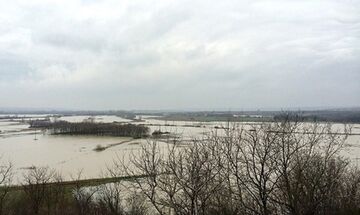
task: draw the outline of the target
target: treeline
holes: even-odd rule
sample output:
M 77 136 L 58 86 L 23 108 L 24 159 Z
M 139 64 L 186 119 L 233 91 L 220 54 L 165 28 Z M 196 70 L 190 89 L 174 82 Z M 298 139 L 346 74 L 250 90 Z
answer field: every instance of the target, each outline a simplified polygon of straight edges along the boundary
M 51 134 L 57 134 L 80 135 L 88 135 L 109 136 L 113 136 L 130 137 L 137 138 L 146 137 L 149 132 L 149 128 L 143 125 L 128 124 L 108 123 L 102 123 L 80 122 L 76 122 L 76 123 L 64 121 L 59 121 L 57 122 L 49 123 L 45 123 L 43 128 L 45 128 L 49 130 Z
M 280 214 L 303 215 L 343 215 L 360 214 L 360 171 L 347 160 L 339 154 L 343 148 L 347 137 L 336 133 L 348 132 L 347 126 L 343 131 L 336 131 L 329 125 L 300 123 L 286 120 L 275 123 L 265 123 L 248 128 L 236 127 L 224 131 L 224 135 L 212 134 L 202 139 L 194 140 L 185 147 L 176 147 L 176 141 L 168 141 L 174 144 L 167 153 L 162 153 L 163 149 L 157 142 L 150 142 L 142 148 L 141 156 L 133 156 L 130 162 L 119 161 L 115 169 L 119 174 L 134 175 L 149 175 L 144 179 L 135 179 L 135 183 L 130 184 L 132 189 L 141 191 L 157 214 L 202 215 L 275 215 Z
M 65 182 L 60 173 L 46 167 L 34 168 L 29 169 L 23 176 L 21 185 L 15 186 L 11 186 L 12 176 L 14 170 L 12 164 L 0 165 L 0 215 L 126 215 L 141 215 L 150 214 L 143 198 L 137 191 L 133 192 L 129 191 L 126 196 L 120 193 L 120 183 L 108 184 L 98 184 L 95 186 L 89 186 L 92 184 L 84 184 L 81 172 L 73 178 L 71 183 Z
M 293 113 L 290 119 L 294 121 L 311 122 L 326 122 L 347 123 L 360 123 L 360 110 L 342 110 L 344 111 L 338 110 L 340 111 L 334 110 L 324 110 L 320 111 L 313 111 L 295 112 L 291 112 L 289 113 Z M 281 121 L 289 117 L 289 114 L 288 114 L 279 113 L 274 115 L 274 120 L 277 121 Z
M 286 111 L 286 115 L 283 111 L 232 111 L 225 112 L 223 111 L 203 112 L 184 112 L 162 113 L 160 117 L 154 117 L 158 119 L 180 121 L 246 121 L 263 122 L 276 121 L 280 121 L 289 115 L 293 115 L 292 121 L 313 122 L 325 122 L 348 123 L 360 123 L 360 109 L 341 109 L 339 110 L 320 110 L 312 111 L 308 110 L 304 111 Z
M 50 115 L 61 115 L 66 116 L 87 115 L 93 116 L 104 115 L 118 115 L 120 116 L 129 114 L 133 114 L 133 112 L 131 111 L 119 110 L 99 111 L 89 111 L 83 110 L 77 111 L 67 110 L 69 111 L 63 110 L 33 110 L 19 109 L 21 110 L 13 109 L 15 110 L 8 109 L 10 110 L 5 110 L 1 111 L 0 109 L 0 114 L 7 114 L 14 115 L 12 114 L 21 115 L 33 114 Z

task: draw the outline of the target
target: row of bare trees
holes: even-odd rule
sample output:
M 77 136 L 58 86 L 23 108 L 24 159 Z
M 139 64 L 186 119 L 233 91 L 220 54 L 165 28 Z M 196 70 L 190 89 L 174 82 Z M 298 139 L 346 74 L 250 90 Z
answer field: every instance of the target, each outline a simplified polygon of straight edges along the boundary
M 147 214 L 148 208 L 144 199 L 137 191 L 125 192 L 123 182 L 117 182 L 97 185 L 85 184 L 81 172 L 72 178 L 72 181 L 64 181 L 62 176 L 54 170 L 46 167 L 32 168 L 27 171 L 23 176 L 21 185 L 14 186 L 12 183 L 12 176 L 13 168 L 11 164 L 7 164 L 1 167 L 0 175 L 1 179 L 0 190 L 0 215 L 140 215 Z
M 4 206 L 6 204 L 8 193 L 9 195 L 11 183 L 13 176 L 13 166 L 10 162 L 6 163 L 1 162 L 1 163 L 0 164 L 0 215 L 2 215 L 3 214 Z M 0 156 L 0 161 L 1 161 L 1 157 Z
M 224 133 L 220 134 L 215 133 L 200 139 L 195 139 L 185 147 L 175 144 L 165 147 L 157 142 L 150 142 L 142 148 L 141 154 L 133 154 L 129 162 L 120 159 L 116 164 L 114 175 L 124 174 L 129 175 L 147 175 L 147 178 L 135 178 L 135 183 L 129 184 L 133 189 L 141 191 L 154 211 L 158 214 L 197 215 L 218 214 L 257 214 L 261 215 L 280 214 L 309 215 L 314 214 L 360 214 L 360 172 L 350 164 L 348 160 L 340 156 L 340 152 L 343 147 L 350 129 L 346 127 L 341 132 L 337 131 L 329 124 L 305 124 L 284 120 L 276 123 L 265 123 L 248 127 L 236 127 L 225 129 Z

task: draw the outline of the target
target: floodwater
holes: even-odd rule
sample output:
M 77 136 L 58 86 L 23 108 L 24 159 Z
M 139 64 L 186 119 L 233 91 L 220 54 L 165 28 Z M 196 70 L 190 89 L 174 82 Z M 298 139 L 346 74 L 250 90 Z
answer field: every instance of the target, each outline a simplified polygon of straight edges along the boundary
M 1 162 L 5 162 L 9 161 L 13 164 L 16 171 L 16 180 L 21 181 L 22 174 L 28 169 L 32 167 L 49 167 L 61 172 L 65 179 L 69 179 L 74 176 L 81 170 L 86 178 L 94 178 L 101 177 L 102 171 L 106 171 L 107 167 L 112 166 L 114 160 L 118 158 L 123 159 L 140 149 L 141 145 L 145 140 L 133 140 L 129 138 L 117 137 L 77 136 L 49 135 L 40 131 L 29 129 L 29 125 L 20 120 L 0 120 L 0 152 Z M 150 119 L 146 116 L 142 116 L 143 121 L 133 123 L 140 124 L 145 124 L 149 126 L 151 131 L 157 130 L 166 131 L 177 134 L 184 140 L 201 137 L 203 135 L 215 130 L 215 127 L 225 127 L 228 125 L 224 122 L 214 122 L 208 123 L 181 121 L 167 121 Z M 360 157 L 360 135 L 353 135 L 348 138 L 346 147 L 343 155 L 352 159 L 357 164 Z M 96 116 L 91 119 L 97 122 L 130 122 L 130 120 L 115 116 Z M 89 118 L 91 116 L 65 116 L 58 119 L 73 122 L 80 122 Z M 352 129 L 353 133 L 360 134 L 360 124 L 354 124 Z M 112 146 L 105 150 L 98 152 L 94 150 L 98 145 L 105 146 Z M 39 119 L 47 117 L 43 115 L 28 115 L 25 117 L 33 117 Z M 343 125 L 335 124 L 334 127 L 341 130 Z M 252 123 L 241 123 L 247 126 Z

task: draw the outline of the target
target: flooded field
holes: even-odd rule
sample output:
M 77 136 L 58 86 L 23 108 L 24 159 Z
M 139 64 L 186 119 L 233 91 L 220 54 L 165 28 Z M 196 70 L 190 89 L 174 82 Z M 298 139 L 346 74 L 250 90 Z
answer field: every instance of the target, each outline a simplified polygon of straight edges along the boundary
M 14 120 L 4 119 L 0 120 L 0 155 L 3 161 L 8 161 L 12 162 L 15 168 L 17 178 L 21 178 L 22 173 L 28 169 L 34 167 L 47 166 L 55 169 L 61 172 L 68 180 L 80 170 L 83 171 L 85 177 L 90 178 L 100 177 L 102 173 L 117 157 L 124 158 L 131 153 L 136 153 L 140 148 L 142 142 L 147 141 L 144 139 L 135 139 L 119 137 L 79 136 L 50 135 L 38 130 L 29 129 L 29 124 L 24 121 L 31 117 L 34 119 L 42 119 L 47 116 L 41 115 L 26 115 L 23 120 L 19 119 Z M 148 125 L 151 131 L 160 130 L 163 132 L 168 132 L 175 133 L 184 140 L 201 137 L 218 128 L 227 126 L 227 122 L 215 122 L 207 123 L 183 121 L 167 121 L 150 119 L 148 116 L 141 116 L 142 120 L 131 123 Z M 72 122 L 80 122 L 89 118 L 96 122 L 130 122 L 130 120 L 115 116 L 98 116 L 94 117 L 86 116 L 64 116 L 56 119 Z M 343 155 L 350 158 L 353 162 L 357 164 L 360 153 L 360 135 L 351 135 L 347 141 L 347 146 L 343 152 Z M 360 134 L 360 124 L 354 124 L 351 131 L 355 134 Z M 99 145 L 106 148 L 106 150 L 100 151 L 93 150 Z M 344 126 L 340 124 L 335 124 L 333 128 L 341 130 Z M 242 123 L 240 125 L 248 126 L 252 123 Z

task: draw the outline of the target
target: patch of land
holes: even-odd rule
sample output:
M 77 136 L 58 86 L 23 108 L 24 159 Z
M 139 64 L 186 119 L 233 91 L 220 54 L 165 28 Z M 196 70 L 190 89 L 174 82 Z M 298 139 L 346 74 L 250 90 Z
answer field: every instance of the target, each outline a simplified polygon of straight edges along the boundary
M 118 143 L 110 144 L 109 144 L 105 146 L 99 145 L 98 144 L 94 150 L 95 151 L 100 152 L 112 147 L 113 147 L 123 144 L 128 143 L 134 140 L 132 139 L 124 141 Z

